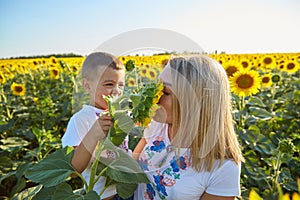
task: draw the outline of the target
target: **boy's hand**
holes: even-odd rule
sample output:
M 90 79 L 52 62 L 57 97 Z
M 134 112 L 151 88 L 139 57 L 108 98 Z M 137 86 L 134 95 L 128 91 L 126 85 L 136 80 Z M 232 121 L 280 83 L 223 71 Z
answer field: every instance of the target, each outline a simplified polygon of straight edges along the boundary
M 99 122 L 100 126 L 105 134 L 106 135 L 107 135 L 110 128 L 113 124 L 113 120 L 109 113 L 107 113 L 100 115 L 100 116 L 98 120 L 98 124 Z
M 91 129 L 91 130 L 98 141 L 106 137 L 110 128 L 113 124 L 113 122 L 112 117 L 108 114 L 110 113 L 107 113 L 100 115 L 99 119 L 95 122 Z

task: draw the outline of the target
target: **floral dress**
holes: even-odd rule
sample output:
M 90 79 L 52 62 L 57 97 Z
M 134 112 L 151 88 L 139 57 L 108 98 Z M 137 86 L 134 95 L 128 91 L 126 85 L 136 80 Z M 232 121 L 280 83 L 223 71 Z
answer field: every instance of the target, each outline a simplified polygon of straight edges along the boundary
M 192 167 L 189 149 L 185 148 L 181 148 L 178 153 L 171 144 L 168 135 L 168 125 L 152 121 L 148 129 L 145 130 L 144 137 L 146 139 L 147 143 L 140 155 L 138 162 L 150 181 L 150 183 L 144 184 L 139 184 L 137 189 L 134 195 L 134 199 L 183 199 L 199 199 L 203 193 L 205 191 L 211 194 L 223 196 L 235 196 L 239 195 L 239 184 L 240 166 L 237 166 L 233 161 L 225 160 L 221 167 L 214 167 L 211 172 L 204 171 L 200 172 L 195 171 Z M 232 171 L 229 173 L 226 171 Z

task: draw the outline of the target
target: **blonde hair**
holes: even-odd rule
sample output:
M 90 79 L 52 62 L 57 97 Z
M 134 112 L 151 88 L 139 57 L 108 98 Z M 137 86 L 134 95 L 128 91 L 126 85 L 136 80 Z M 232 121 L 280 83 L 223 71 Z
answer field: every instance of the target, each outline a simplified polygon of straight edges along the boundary
M 236 134 L 235 134 L 231 111 L 231 96 L 229 83 L 226 72 L 218 62 L 204 55 L 192 55 L 194 56 L 176 57 L 171 59 L 169 63 L 171 68 L 173 97 L 173 137 L 172 144 L 179 149 L 183 147 L 190 148 L 193 168 L 198 171 L 204 170 L 209 171 L 213 168 L 215 161 L 219 160 L 221 165 L 224 159 L 232 159 L 238 164 L 243 158 Z
M 94 80 L 94 78 L 97 78 L 99 72 L 103 72 L 107 67 L 111 68 L 115 70 L 121 70 L 125 69 L 125 68 L 122 62 L 117 58 L 111 54 L 103 52 L 96 52 L 89 54 L 85 59 L 82 66 L 82 70 L 81 72 L 82 78 L 84 78 L 88 80 Z

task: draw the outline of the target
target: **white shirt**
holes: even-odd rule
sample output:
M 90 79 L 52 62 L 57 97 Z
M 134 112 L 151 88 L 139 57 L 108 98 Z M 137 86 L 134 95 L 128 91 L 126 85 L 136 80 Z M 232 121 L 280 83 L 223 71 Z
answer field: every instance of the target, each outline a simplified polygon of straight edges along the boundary
M 172 146 L 168 137 L 168 125 L 153 121 L 145 131 L 144 136 L 147 142 L 141 154 L 138 161 L 141 167 L 147 175 L 151 183 L 149 184 L 139 184 L 137 189 L 134 195 L 134 199 L 138 200 L 143 199 L 186 199 L 190 200 L 195 199 L 199 199 L 204 192 L 214 195 L 223 196 L 236 196 L 240 195 L 240 165 L 236 165 L 234 161 L 228 160 L 224 160 L 221 166 L 219 168 L 219 161 L 215 162 L 213 169 L 209 172 L 206 171 L 198 172 L 193 169 L 189 153 L 189 149 L 181 147 L 179 156 L 175 156 L 174 151 L 167 152 L 167 148 L 172 149 Z
M 62 138 L 62 147 L 69 146 L 78 146 L 82 140 L 94 123 L 99 117 L 99 114 L 104 111 L 89 105 L 83 105 L 83 108 L 72 116 L 67 126 L 67 129 L 65 133 Z M 109 197 L 117 193 L 114 185 L 109 186 L 101 196 L 103 198 Z M 98 181 L 94 186 L 94 190 L 99 194 L 104 186 L 105 182 L 105 177 L 101 177 Z M 91 163 L 82 173 L 82 175 L 89 184 L 91 169 Z M 120 146 L 128 152 L 128 137 L 126 137 L 124 141 Z M 104 151 L 101 155 L 106 154 L 106 157 L 109 156 L 109 152 Z

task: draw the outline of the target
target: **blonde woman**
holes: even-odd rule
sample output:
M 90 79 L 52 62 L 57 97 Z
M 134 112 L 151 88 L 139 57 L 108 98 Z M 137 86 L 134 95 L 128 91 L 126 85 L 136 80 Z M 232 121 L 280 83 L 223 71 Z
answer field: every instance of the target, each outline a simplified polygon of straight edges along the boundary
M 204 55 L 172 58 L 162 72 L 160 78 L 164 84 L 164 93 L 159 102 L 160 107 L 149 127 L 145 130 L 144 135 L 134 150 L 133 155 L 138 161 L 150 180 L 149 184 L 139 184 L 134 196 L 135 199 L 179 199 L 224 200 L 233 199 L 240 194 L 240 172 L 243 159 L 238 141 L 234 129 L 231 112 L 231 100 L 229 84 L 225 70 L 218 62 Z

